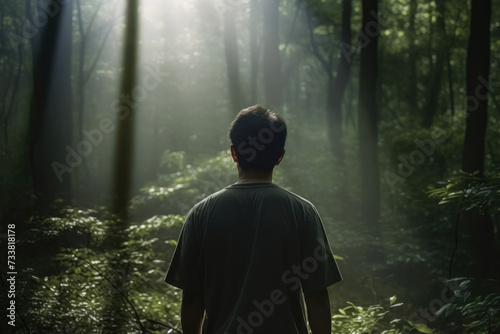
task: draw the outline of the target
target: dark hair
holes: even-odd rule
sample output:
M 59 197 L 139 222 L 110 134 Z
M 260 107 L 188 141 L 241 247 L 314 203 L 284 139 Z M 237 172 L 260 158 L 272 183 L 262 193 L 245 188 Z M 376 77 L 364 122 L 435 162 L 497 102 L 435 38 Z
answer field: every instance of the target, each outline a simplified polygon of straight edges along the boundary
M 264 169 L 272 169 L 278 160 L 284 148 L 287 132 L 285 122 L 283 118 L 273 111 L 264 108 L 257 105 L 241 110 L 231 124 L 229 135 L 231 141 L 234 146 L 237 158 L 241 168 Z

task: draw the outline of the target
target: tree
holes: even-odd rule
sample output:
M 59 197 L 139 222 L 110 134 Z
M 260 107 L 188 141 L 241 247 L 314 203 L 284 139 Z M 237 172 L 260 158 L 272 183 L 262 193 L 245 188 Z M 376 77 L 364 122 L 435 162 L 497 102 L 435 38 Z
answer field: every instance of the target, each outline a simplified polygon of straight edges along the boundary
M 415 52 L 416 50 L 415 44 L 416 36 L 415 25 L 415 21 L 418 5 L 416 0 L 410 0 L 409 17 L 409 22 L 408 41 L 409 45 L 408 49 L 409 57 L 409 68 L 408 91 L 408 102 L 410 108 L 415 108 L 418 106 L 418 102 L 417 95 L 418 97 L 417 84 L 417 70 L 416 66 L 417 60 Z
M 134 136 L 133 128 L 135 117 L 135 111 L 131 104 L 127 104 L 126 99 L 121 98 L 118 116 L 116 148 L 115 151 L 111 211 L 116 214 L 119 219 L 125 222 L 128 220 L 128 205 L 130 197 L 130 191 L 132 175 L 133 148 Z M 138 16 L 137 12 L 138 4 L 138 0 L 127 0 L 126 25 L 124 34 L 123 65 L 123 74 L 121 80 L 120 95 L 134 100 L 133 90 L 136 83 L 137 50 L 138 46 Z
M 13 115 L 15 108 L 18 103 L 21 93 L 20 81 L 24 66 L 24 47 L 20 47 L 19 35 L 23 33 L 19 30 L 15 32 L 11 31 L 7 34 L 6 30 L 10 28 L 10 25 L 6 24 L 7 19 L 0 22 L 0 36 L 2 36 L 0 40 L 0 56 L 2 64 L 0 68 L 0 73 L 3 73 L 4 79 L 1 88 L 2 93 L 0 99 L 0 118 L 2 125 L 1 131 L 3 131 L 3 145 L 0 146 L 4 149 L 4 153 L 9 154 L 9 124 L 14 115 Z M 17 8 L 12 8 L 11 6 L 0 9 L 0 17 L 4 18 L 15 13 Z M 12 40 L 8 43 L 10 38 L 15 40 L 18 44 L 14 46 Z
M 258 0 L 251 0 L 250 5 L 249 31 L 250 33 L 250 61 L 251 65 L 250 90 L 250 98 L 252 105 L 257 99 L 257 85 L 258 71 L 259 49 L 257 44 L 258 12 Z
M 478 174 L 483 177 L 485 156 L 485 142 L 487 119 L 488 97 L 488 84 L 490 72 L 490 32 L 491 10 L 491 0 L 471 0 L 471 8 L 470 31 L 467 54 L 466 69 L 466 82 L 467 104 L 466 127 L 463 150 L 462 167 L 465 172 Z M 494 269 L 494 230 L 491 218 L 487 212 L 482 214 L 476 209 L 470 209 L 464 214 L 470 236 L 472 254 L 477 264 L 475 271 L 479 277 L 489 277 Z
M 378 118 L 377 97 L 376 93 L 378 76 L 378 58 L 377 54 L 379 29 L 377 15 L 372 13 L 378 13 L 378 0 L 362 0 L 362 29 L 361 34 L 366 37 L 362 45 L 360 60 L 359 106 L 358 115 L 359 142 L 361 187 L 361 218 L 363 222 L 367 224 L 367 229 L 372 236 L 377 237 L 379 232 L 378 227 L 380 213 L 380 185 L 378 159 Z
M 337 65 L 336 77 L 333 72 L 333 57 L 334 53 L 330 51 L 328 57 L 322 56 L 319 46 L 315 39 L 314 28 L 312 24 L 312 20 L 310 10 L 307 11 L 307 18 L 309 30 L 309 35 L 312 48 L 314 54 L 322 66 L 328 77 L 327 86 L 327 114 L 328 134 L 333 155 L 336 160 L 336 168 L 339 172 L 342 180 L 342 175 L 345 171 L 344 150 L 342 142 L 343 133 L 342 128 L 343 123 L 342 102 L 343 98 L 349 79 L 351 65 L 353 58 L 351 40 L 351 20 L 352 0 L 342 0 L 342 23 L 340 41 L 339 61 Z M 340 188 L 340 193 L 345 193 L 344 184 Z
M 75 112 L 76 116 L 75 129 L 76 135 L 74 140 L 78 143 L 84 140 L 83 135 L 83 129 L 85 105 L 85 90 L 88 82 L 91 76 L 94 71 L 113 28 L 114 24 L 115 18 L 111 20 L 102 36 L 102 41 L 95 57 L 89 66 L 86 66 L 85 61 L 87 50 L 92 29 L 95 23 L 96 18 L 103 4 L 103 0 L 98 3 L 92 15 L 86 28 L 84 26 L 82 11 L 80 0 L 76 0 L 76 5 L 78 21 L 78 28 L 80 37 L 78 69 L 78 74 L 76 82 L 76 95 Z M 84 175 L 79 178 L 80 174 L 75 175 L 73 181 L 75 185 L 75 197 L 81 197 L 89 194 L 89 180 L 90 178 L 87 160 L 82 160 Z
M 128 209 L 131 192 L 135 112 L 134 108 L 130 108 L 124 100 L 134 99 L 133 90 L 136 83 L 136 72 L 138 48 L 138 0 L 128 0 L 126 8 L 126 22 L 124 35 L 123 62 L 123 72 L 121 80 L 120 96 L 128 99 L 120 99 L 120 111 L 118 115 L 116 148 L 114 157 L 113 180 L 111 194 L 111 212 L 116 216 L 107 232 L 105 245 L 112 251 L 116 251 L 114 257 L 110 259 L 110 265 L 113 276 L 110 281 L 111 297 L 104 311 L 106 319 L 104 330 L 105 333 L 114 333 L 121 332 L 124 325 L 122 320 L 127 312 L 132 312 L 141 332 L 145 331 L 133 304 L 129 299 L 125 284 L 130 270 L 127 263 L 129 256 L 128 250 L 124 245 L 126 238 L 126 232 L 129 222 L 129 214 Z
M 265 96 L 266 105 L 269 107 L 279 108 L 283 103 L 282 88 L 282 83 L 281 62 L 279 48 L 279 8 L 280 0 L 267 0 L 263 2 L 263 13 L 264 31 L 263 46 L 264 50 L 263 61 Z
M 424 108 L 424 115 L 422 125 L 423 127 L 428 128 L 432 125 L 438 105 L 440 95 L 443 72 L 448 50 L 446 34 L 445 15 L 445 10 L 446 0 L 441 0 L 436 2 L 437 12 L 436 22 L 437 30 L 437 54 L 434 69 L 429 71 L 431 79 L 427 95 L 427 99 Z
M 61 5 L 54 6 L 48 1 L 39 1 L 37 7 L 38 13 L 54 13 L 58 9 L 55 15 L 46 15 L 47 19 L 46 25 L 41 27 L 32 44 L 33 60 L 33 93 L 30 113 L 29 134 L 29 150 L 31 170 L 34 190 L 41 202 L 47 203 L 59 196 L 69 198 L 71 190 L 71 172 L 73 167 L 79 164 L 81 158 L 77 150 L 85 151 L 85 148 L 67 148 L 72 142 L 72 111 L 71 72 L 72 20 L 73 1 L 70 0 Z
M 345 54 L 345 48 L 351 48 L 351 20 L 352 0 L 342 0 L 342 19 L 341 42 L 341 53 L 340 60 L 337 67 L 337 75 L 334 81 L 329 81 L 330 90 L 328 96 L 328 112 L 330 140 L 335 157 L 336 156 L 339 168 L 344 169 L 344 148 L 342 144 L 342 126 L 343 120 L 342 107 L 342 100 L 349 80 L 350 72 L 350 66 L 352 59 Z
M 239 75 L 238 56 L 238 49 L 234 11 L 225 11 L 223 16 L 224 26 L 224 43 L 227 69 L 229 93 L 229 98 L 231 105 L 232 113 L 236 113 L 244 106 L 243 101 Z

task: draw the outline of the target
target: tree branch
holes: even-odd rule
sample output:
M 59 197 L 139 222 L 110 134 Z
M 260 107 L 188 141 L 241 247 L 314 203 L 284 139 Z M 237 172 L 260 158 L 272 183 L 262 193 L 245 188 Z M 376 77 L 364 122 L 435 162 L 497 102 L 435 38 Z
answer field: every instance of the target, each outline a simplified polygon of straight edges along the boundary
M 331 73 L 331 66 L 328 61 L 323 58 L 320 53 L 317 45 L 314 38 L 314 32 L 312 24 L 312 20 L 311 15 L 309 10 L 306 10 L 307 16 L 307 20 L 309 31 L 310 40 L 313 51 L 316 57 L 320 62 L 329 75 L 329 76 L 333 75 Z

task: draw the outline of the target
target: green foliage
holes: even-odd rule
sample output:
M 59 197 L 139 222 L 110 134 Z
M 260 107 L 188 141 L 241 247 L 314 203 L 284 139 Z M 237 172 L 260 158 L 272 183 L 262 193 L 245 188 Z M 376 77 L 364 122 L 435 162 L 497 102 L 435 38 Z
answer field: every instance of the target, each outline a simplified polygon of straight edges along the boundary
M 118 291 L 122 298 L 120 307 L 125 308 L 130 316 L 126 319 L 121 319 L 130 332 L 138 331 L 137 320 L 152 332 L 177 327 L 179 322 L 180 296 L 179 290 L 169 286 L 163 282 L 168 262 L 176 245 L 175 240 L 168 240 L 173 228 L 177 233 L 185 217 L 174 215 L 154 216 L 140 223 L 132 224 L 125 232 L 126 236 L 125 241 L 120 250 L 107 250 L 104 237 L 113 220 L 100 218 L 110 215 L 103 210 L 80 210 L 66 207 L 61 217 L 51 217 L 43 220 L 41 237 L 59 250 L 53 258 L 53 273 L 40 278 L 32 269 L 29 273 L 31 282 L 36 286 L 31 297 L 27 318 L 30 324 L 35 324 L 38 333 L 47 333 L 75 331 L 79 333 L 99 333 L 105 320 L 104 307 L 114 291 Z M 119 259 L 119 266 L 115 264 L 115 259 Z
M 170 150 L 167 150 L 162 156 L 160 165 L 167 171 L 174 171 L 172 172 L 184 170 L 183 169 L 185 164 L 185 157 L 186 153 L 184 151 L 174 152 L 170 152 Z
M 474 333 L 497 333 L 500 329 L 500 293 L 486 293 L 488 294 L 473 293 L 474 290 L 472 285 L 473 279 L 469 278 L 456 278 L 451 281 L 459 282 L 458 287 L 454 292 L 456 298 L 450 303 L 444 304 L 434 315 L 448 318 L 455 314 L 459 314 L 464 327 L 467 328 L 467 332 Z M 491 283 L 498 285 L 498 280 Z
M 42 221 L 41 228 L 47 236 L 58 236 L 66 232 L 73 232 L 80 235 L 85 235 L 94 242 L 102 242 L 106 231 L 106 227 L 110 221 L 102 220 L 97 217 L 98 211 L 94 209 L 63 208 L 60 213 L 62 217 L 49 217 Z
M 36 323 L 41 332 L 47 332 L 50 327 L 57 332 L 76 330 L 87 333 L 98 333 L 107 319 L 105 305 L 117 290 L 122 299 L 120 307 L 126 308 L 129 317 L 121 320 L 130 331 L 138 330 L 138 321 L 150 331 L 178 328 L 180 319 L 180 291 L 164 283 L 163 279 L 175 246 L 179 231 L 185 217 L 180 215 L 151 215 L 152 212 L 187 212 L 191 206 L 204 197 L 230 183 L 229 175 L 234 166 L 230 162 L 229 152 L 225 151 L 218 155 L 201 161 L 196 167 L 187 164 L 183 152 L 166 152 L 162 160 L 162 165 L 168 173 L 160 176 L 141 190 L 141 194 L 134 198 L 131 207 L 136 223 L 129 225 L 121 239 L 123 243 L 118 250 L 107 248 L 106 239 L 116 219 L 103 208 L 92 209 L 64 208 L 59 211 L 59 216 L 52 216 L 42 220 L 38 228 L 38 238 L 51 243 L 57 250 L 48 274 L 40 277 L 33 272 L 30 279 L 37 283 L 30 301 L 32 305 L 28 317 L 30 323 Z
M 197 161 L 195 166 L 188 164 L 184 159 L 182 165 L 180 162 L 175 166 L 176 170 L 166 174 L 160 174 L 157 179 L 140 189 L 140 194 L 134 197 L 132 201 L 132 210 L 137 214 L 143 217 L 153 210 L 156 211 L 185 214 L 189 211 L 192 206 L 207 196 L 237 181 L 235 164 L 232 161 L 229 151 L 225 150 L 215 156 Z M 170 161 L 173 157 L 183 155 L 183 152 L 168 152 L 163 156 L 162 161 Z
M 440 198 L 440 204 L 461 202 L 461 211 L 467 211 L 477 207 L 481 212 L 492 206 L 497 206 L 500 202 L 500 172 L 491 173 L 484 176 L 479 176 L 478 173 L 468 173 L 461 171 L 445 182 L 439 182 L 444 186 L 429 191 L 429 196 L 435 198 Z
M 389 298 L 389 305 L 385 307 L 378 305 L 372 305 L 367 307 L 357 306 L 351 302 L 347 302 L 350 306 L 340 309 L 338 314 L 333 315 L 332 320 L 332 325 L 333 333 L 347 334 L 358 333 L 376 333 L 389 334 L 412 333 L 420 333 L 433 334 L 435 332 L 426 326 L 421 324 L 414 324 L 410 321 L 399 319 L 389 319 L 394 308 L 402 306 L 402 303 L 395 303 L 396 296 Z

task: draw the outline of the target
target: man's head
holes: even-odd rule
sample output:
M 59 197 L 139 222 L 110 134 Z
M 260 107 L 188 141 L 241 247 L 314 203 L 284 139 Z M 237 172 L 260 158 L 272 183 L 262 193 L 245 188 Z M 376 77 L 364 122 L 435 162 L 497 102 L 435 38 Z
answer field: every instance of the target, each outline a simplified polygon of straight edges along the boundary
M 286 126 L 284 119 L 273 111 L 262 108 L 261 106 L 256 105 L 245 109 L 241 110 L 231 124 L 229 136 L 234 148 L 234 152 L 241 168 L 246 169 L 259 169 L 270 170 L 281 161 L 287 133 Z

